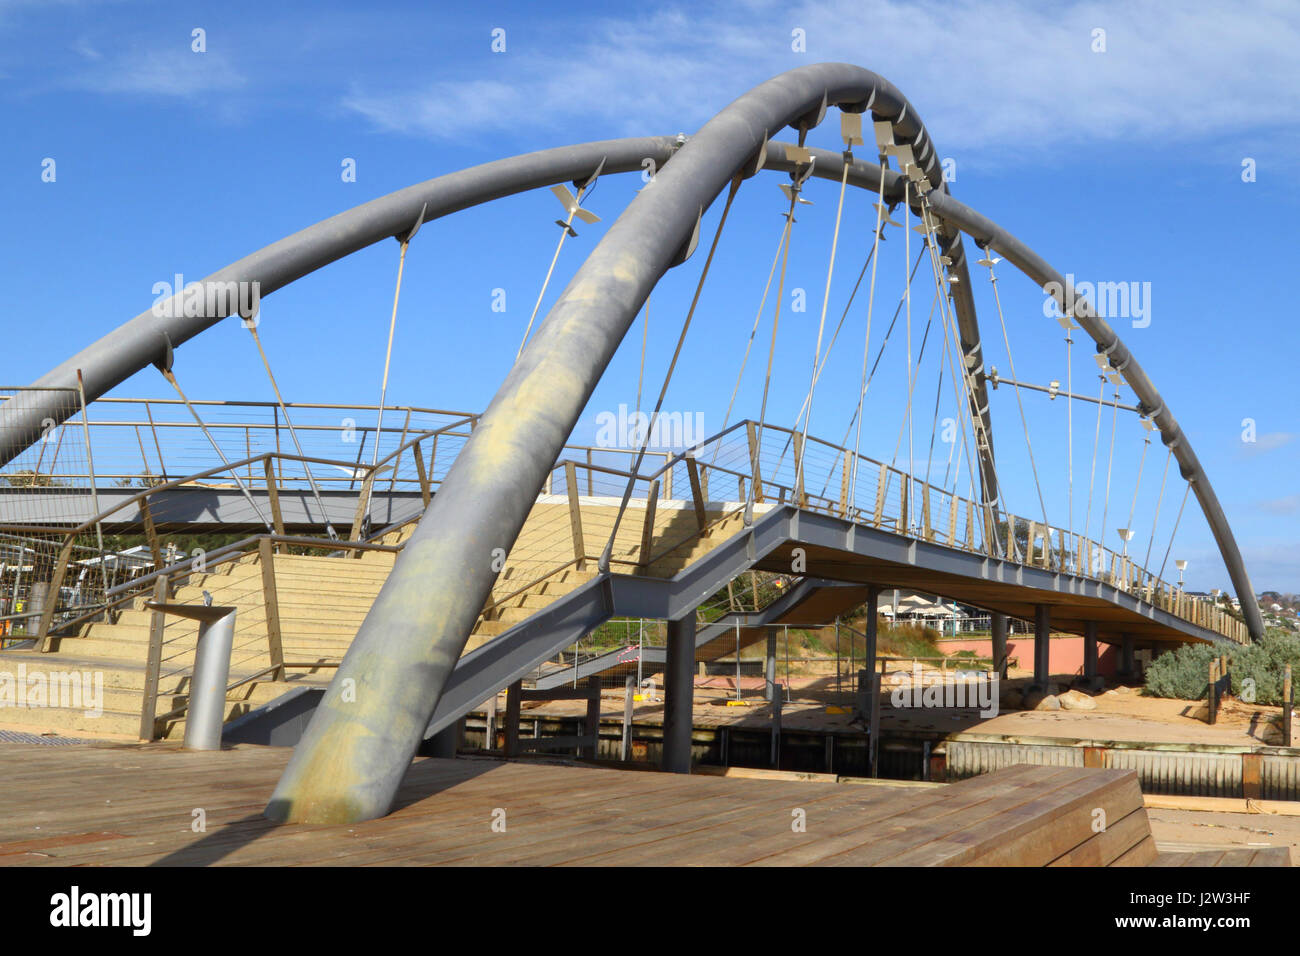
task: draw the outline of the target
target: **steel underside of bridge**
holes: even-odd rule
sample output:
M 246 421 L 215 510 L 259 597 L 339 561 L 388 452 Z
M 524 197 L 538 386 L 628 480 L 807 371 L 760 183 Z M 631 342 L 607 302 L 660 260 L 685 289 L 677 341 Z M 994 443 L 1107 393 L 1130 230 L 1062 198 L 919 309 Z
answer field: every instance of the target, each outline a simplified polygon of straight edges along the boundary
M 902 94 L 879 76 L 847 64 L 820 64 L 784 73 L 735 101 L 681 147 L 666 138 L 616 141 L 546 151 L 462 171 L 363 205 L 249 256 L 203 281 L 260 281 L 264 295 L 343 256 L 389 237 L 407 238 L 422 221 L 509 194 L 585 176 L 601 162 L 608 172 L 639 170 L 646 155 L 662 163 L 655 189 L 642 190 L 579 269 L 523 352 L 447 474 L 349 649 L 267 809 L 273 819 L 304 822 L 347 822 L 384 815 L 420 742 L 612 615 L 692 621 L 695 607 L 750 567 L 789 572 L 795 546 L 805 549 L 808 576 L 881 588 L 905 588 L 938 594 L 990 610 L 1032 620 L 1037 607 L 1051 605 L 1054 629 L 1083 632 L 1088 621 L 1097 624 L 1100 640 L 1168 643 L 1221 638 L 1110 583 L 1009 561 L 782 504 L 669 580 L 605 573 L 462 659 L 461 653 L 498 576 L 488 555 L 512 546 L 604 369 L 657 281 L 684 258 L 701 216 L 725 189 L 763 168 L 796 169 L 787 146 L 767 142 L 774 131 L 817 126 L 831 105 L 889 122 L 895 142 L 913 150 L 937 215 L 964 360 L 977 386 L 969 397 L 971 417 L 983 423 L 988 441 L 978 446 L 981 493 L 993 516 L 1002 508 L 996 483 L 983 363 L 961 233 L 997 250 L 1040 285 L 1061 276 L 1006 231 L 948 196 L 931 138 Z M 1087 302 L 1079 299 L 1074 316 L 1137 394 L 1195 492 L 1236 588 L 1252 636 L 1263 632 L 1252 589 L 1230 528 L 1191 445 L 1130 352 Z M 67 388 L 84 368 L 88 397 L 98 397 L 150 363 L 169 364 L 172 349 L 222 320 L 223 314 L 161 318 L 148 311 L 41 378 L 39 388 Z M 9 460 L 39 436 L 43 422 L 62 413 L 39 390 L 11 400 L 0 415 L 0 459 Z M 855 186 L 882 189 L 887 200 L 901 199 L 901 175 L 856 162 L 846 178 Z M 839 178 L 835 154 L 817 151 L 816 176 Z M 311 508 L 304 495 L 293 508 Z

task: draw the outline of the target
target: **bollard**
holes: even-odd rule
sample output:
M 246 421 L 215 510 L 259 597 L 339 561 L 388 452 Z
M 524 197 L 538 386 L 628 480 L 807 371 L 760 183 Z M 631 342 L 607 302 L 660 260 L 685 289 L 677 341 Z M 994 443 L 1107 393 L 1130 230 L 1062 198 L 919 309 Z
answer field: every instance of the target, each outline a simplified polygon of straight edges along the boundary
M 226 697 L 237 607 L 230 606 L 192 605 L 149 601 L 145 603 L 146 608 L 198 621 L 199 629 L 186 721 L 183 748 L 189 750 L 219 750 L 226 711 Z

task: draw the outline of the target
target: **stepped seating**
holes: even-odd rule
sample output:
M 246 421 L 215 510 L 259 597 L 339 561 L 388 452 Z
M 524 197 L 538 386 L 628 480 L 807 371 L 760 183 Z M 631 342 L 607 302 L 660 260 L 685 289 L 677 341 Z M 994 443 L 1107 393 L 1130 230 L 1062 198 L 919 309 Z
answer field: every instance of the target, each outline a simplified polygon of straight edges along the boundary
M 284 661 L 292 665 L 283 681 L 261 676 L 229 692 L 226 720 L 234 719 L 297 686 L 328 683 L 355 635 L 396 560 L 392 552 L 366 551 L 335 556 L 279 554 L 272 557 Z M 140 729 L 152 617 L 142 597 L 120 609 L 113 620 L 81 625 L 75 634 L 53 638 L 49 653 L 15 649 L 0 652 L 0 673 L 47 676 L 75 672 L 103 675 L 102 715 L 88 715 L 81 706 L 0 707 L 0 723 L 38 732 L 137 737 Z M 597 576 L 596 559 L 610 535 L 619 499 L 581 498 L 582 561 L 576 561 L 575 534 L 567 496 L 542 495 L 529 516 L 464 651 L 473 650 Z M 203 573 L 194 573 L 174 591 L 173 602 L 199 604 L 208 591 L 214 604 L 238 607 L 230 673 L 232 684 L 271 666 L 261 557 L 255 551 Z M 701 538 L 695 512 L 684 502 L 662 502 L 658 508 L 650 541 L 654 562 L 640 573 L 670 577 L 743 528 L 735 505 L 707 510 L 710 532 Z M 163 715 L 187 702 L 198 630 L 197 622 L 169 615 L 165 619 L 156 713 Z M 644 503 L 633 503 L 621 524 L 613 550 L 615 573 L 635 573 L 643 541 Z M 157 734 L 166 739 L 183 736 L 184 716 L 158 721 Z M 400 545 L 415 527 L 412 523 L 379 539 L 381 544 Z

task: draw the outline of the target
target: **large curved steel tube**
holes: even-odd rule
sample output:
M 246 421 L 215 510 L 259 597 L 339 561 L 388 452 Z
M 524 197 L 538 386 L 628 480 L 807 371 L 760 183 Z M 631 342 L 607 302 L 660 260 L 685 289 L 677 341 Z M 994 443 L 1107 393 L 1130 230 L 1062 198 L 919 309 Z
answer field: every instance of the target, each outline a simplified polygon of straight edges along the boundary
M 511 547 L 541 486 L 604 370 L 645 299 L 688 240 L 700 216 L 732 178 L 742 172 L 773 132 L 798 123 L 815 124 L 829 104 L 868 110 L 893 124 L 896 138 L 911 143 L 935 191 L 943 189 L 939 164 L 927 134 L 904 97 L 887 80 L 848 64 L 820 64 L 789 71 L 743 95 L 706 124 L 622 213 L 571 280 L 493 399 L 412 536 L 368 614 L 289 763 L 266 811 L 273 820 L 344 823 L 385 815 L 495 579 L 493 551 Z
M 588 175 L 603 157 L 608 172 L 637 170 L 646 156 L 663 168 L 653 189 L 644 190 L 575 277 L 489 408 L 481 433 L 467 446 L 439 496 L 378 600 L 267 812 L 280 819 L 358 819 L 384 813 L 491 583 L 490 554 L 513 543 L 531 500 L 628 324 L 702 212 L 772 131 L 819 116 L 826 103 L 891 119 L 898 141 L 911 141 L 933 187 L 929 200 L 947 227 L 940 238 L 958 281 L 952 291 L 969 368 L 981 373 L 978 332 L 959 230 L 988 243 L 1042 284 L 1061 277 L 1011 236 L 945 194 L 931 141 L 902 96 L 886 82 L 854 66 L 826 64 L 790 72 L 748 93 L 712 121 L 667 165 L 678 144 L 671 138 L 621 140 L 548 150 L 443 176 L 366 204 L 295 234 L 206 278 L 205 283 L 257 279 L 264 295 L 363 246 L 408 232 L 420 214 L 427 220 L 483 201 Z M 95 398 L 165 353 L 164 332 L 175 346 L 220 320 L 220 313 L 165 321 L 147 311 L 37 381 L 53 388 L 74 383 L 76 369 L 85 368 L 88 396 Z M 1149 408 L 1196 490 L 1251 622 L 1259 616 L 1231 532 L 1190 448 L 1144 375 L 1104 321 L 1080 314 L 1080 322 L 1109 353 Z M 0 406 L 0 460 L 8 460 L 39 435 L 41 421 L 55 410 L 35 392 Z M 838 180 L 843 167 L 840 155 L 817 150 L 816 176 Z M 880 168 L 860 161 L 850 170 L 850 181 L 875 191 Z M 793 170 L 780 143 L 769 145 L 765 167 Z M 901 176 L 886 171 L 886 199 L 902 200 Z M 971 406 L 989 424 L 982 378 Z M 996 504 L 990 448 L 985 494 Z M 446 583 L 442 596 L 427 594 L 430 576 Z
M 500 160 L 441 176 L 362 204 L 284 238 L 200 280 L 205 286 L 235 282 L 258 282 L 261 296 L 267 295 L 328 264 L 384 239 L 409 233 L 421 216 L 425 222 L 498 198 L 589 176 L 603 159 L 605 172 L 638 171 L 644 158 L 653 158 L 658 168 L 667 163 L 678 145 L 674 137 L 628 138 L 561 147 Z M 169 343 L 177 347 L 232 313 L 221 306 L 189 317 L 182 314 L 182 290 L 178 290 L 163 318 L 151 308 L 110 332 L 34 382 L 34 388 L 77 388 L 76 370 L 83 370 L 87 400 L 92 402 L 146 366 L 166 360 Z M 25 391 L 17 393 L 0 406 L 0 464 L 7 463 L 40 437 L 47 419 L 58 424 L 71 415 L 64 392 Z

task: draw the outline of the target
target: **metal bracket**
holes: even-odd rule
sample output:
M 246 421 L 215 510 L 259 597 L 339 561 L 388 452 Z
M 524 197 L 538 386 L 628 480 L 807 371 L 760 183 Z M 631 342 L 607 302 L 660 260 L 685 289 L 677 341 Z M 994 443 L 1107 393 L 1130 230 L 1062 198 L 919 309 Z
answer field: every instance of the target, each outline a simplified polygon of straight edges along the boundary
M 169 336 L 165 330 L 161 334 L 164 341 L 164 353 L 160 360 L 153 363 L 164 375 L 170 375 L 174 361 L 174 349 Z
M 420 212 L 414 224 L 408 232 L 402 236 L 395 236 L 402 245 L 408 244 L 418 232 L 424 222 L 424 218 L 427 211 L 427 203 L 423 204 Z
M 670 265 L 671 269 L 684 263 L 692 256 L 698 245 L 702 218 L 702 209 L 697 217 L 692 233 L 688 239 L 678 251 Z

